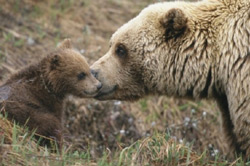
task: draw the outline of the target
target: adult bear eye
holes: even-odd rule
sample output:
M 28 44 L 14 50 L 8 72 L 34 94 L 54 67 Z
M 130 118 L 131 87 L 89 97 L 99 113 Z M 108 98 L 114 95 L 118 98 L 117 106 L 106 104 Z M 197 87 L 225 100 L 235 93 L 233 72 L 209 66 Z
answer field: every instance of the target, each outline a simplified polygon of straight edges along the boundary
M 126 56 L 127 56 L 127 50 L 125 46 L 121 44 L 119 45 L 118 45 L 115 51 L 116 55 L 122 58 Z
M 86 76 L 87 75 L 83 72 L 79 74 L 78 74 L 77 78 L 78 76 L 78 80 L 83 80 Z

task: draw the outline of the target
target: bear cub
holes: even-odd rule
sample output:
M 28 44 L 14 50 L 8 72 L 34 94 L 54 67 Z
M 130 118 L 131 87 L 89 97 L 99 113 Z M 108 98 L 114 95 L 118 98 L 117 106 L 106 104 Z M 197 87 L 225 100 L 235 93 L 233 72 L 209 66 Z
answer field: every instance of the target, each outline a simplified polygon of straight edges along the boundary
M 59 46 L 40 61 L 27 67 L 13 75 L 0 87 L 0 109 L 2 114 L 7 114 L 7 118 L 11 120 L 15 120 L 18 124 L 23 125 L 25 124 L 30 130 L 36 130 L 36 134 L 50 139 L 45 139 L 40 143 L 43 145 L 50 145 L 50 141 L 53 140 L 57 142 L 60 148 L 62 141 L 62 123 L 61 125 L 63 101 L 68 95 L 73 95 L 79 97 L 92 97 L 96 95 L 102 85 L 91 73 L 89 66 L 83 56 L 72 48 L 71 43 L 69 39 L 65 39 Z

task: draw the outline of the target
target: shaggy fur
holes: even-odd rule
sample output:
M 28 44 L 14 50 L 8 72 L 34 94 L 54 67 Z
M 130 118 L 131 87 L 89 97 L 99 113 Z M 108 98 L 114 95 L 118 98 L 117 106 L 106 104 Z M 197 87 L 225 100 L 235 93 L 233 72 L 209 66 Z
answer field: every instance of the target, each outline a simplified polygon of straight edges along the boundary
M 165 2 L 152 5 L 146 8 L 136 17 L 124 25 L 114 33 L 110 41 L 110 48 L 107 53 L 90 67 L 96 71 L 96 76 L 103 84 L 103 88 L 95 98 L 102 100 L 110 99 L 131 100 L 137 99 L 149 94 L 165 95 L 179 97 L 185 97 L 198 99 L 205 98 L 215 99 L 220 107 L 223 121 L 223 126 L 225 134 L 230 146 L 230 152 L 236 152 L 241 153 L 245 156 L 250 157 L 250 51 L 250 0 L 206 0 L 199 2 Z
M 31 130 L 36 129 L 36 133 L 49 138 L 54 138 L 61 146 L 62 136 L 62 128 L 61 124 L 62 112 L 62 102 L 65 97 L 70 94 L 81 97 L 92 97 L 97 94 L 97 92 L 100 87 L 100 82 L 94 78 L 90 71 L 88 64 L 82 56 L 71 48 L 70 40 L 66 39 L 57 49 L 44 58 L 39 62 L 23 69 L 10 77 L 4 85 L 0 86 L 0 110 L 5 111 L 1 113 L 7 113 L 9 119 L 13 119 L 18 123 L 22 125 L 26 124 Z M 48 140 L 45 140 L 44 144 L 48 144 Z

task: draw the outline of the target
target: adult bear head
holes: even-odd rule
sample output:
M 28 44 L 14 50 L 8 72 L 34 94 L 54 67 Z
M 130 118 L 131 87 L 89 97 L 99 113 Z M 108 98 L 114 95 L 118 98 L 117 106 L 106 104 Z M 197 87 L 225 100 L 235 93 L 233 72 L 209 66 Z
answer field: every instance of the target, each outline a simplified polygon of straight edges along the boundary
M 95 97 L 100 100 L 112 99 L 127 100 L 133 100 L 138 99 L 146 95 L 154 93 L 172 95 L 176 93 L 176 75 L 180 67 L 176 66 L 176 59 L 179 55 L 184 41 L 191 37 L 190 28 L 192 24 L 184 10 L 179 7 L 184 2 L 179 2 L 167 3 L 160 3 L 152 5 L 146 8 L 136 17 L 118 29 L 112 36 L 110 42 L 110 47 L 107 53 L 92 65 L 91 68 L 97 79 L 102 82 L 103 86 L 100 93 Z

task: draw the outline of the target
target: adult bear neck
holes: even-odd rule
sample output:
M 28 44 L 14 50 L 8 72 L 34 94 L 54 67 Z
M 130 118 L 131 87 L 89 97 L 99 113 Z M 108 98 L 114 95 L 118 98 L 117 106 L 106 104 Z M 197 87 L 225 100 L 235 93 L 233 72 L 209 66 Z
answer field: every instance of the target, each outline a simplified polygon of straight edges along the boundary
M 240 9 L 246 7 L 244 8 L 249 8 L 250 6 L 250 1 L 248 0 L 220 0 L 224 5 L 228 7 L 228 9 L 232 10 L 230 11 L 234 11 L 234 12 L 239 10 Z
M 214 57 L 212 54 L 214 51 L 213 42 L 208 37 L 208 31 L 198 30 L 178 40 L 169 41 L 165 44 L 161 44 L 155 51 L 159 53 L 162 52 L 159 50 L 165 50 L 165 52 L 156 56 L 152 56 L 151 60 L 147 60 L 145 67 L 149 67 L 144 71 L 147 72 L 143 75 L 151 75 L 153 76 L 144 80 L 148 86 L 152 93 L 171 96 L 182 97 L 187 97 L 200 98 L 211 97 L 214 83 Z

